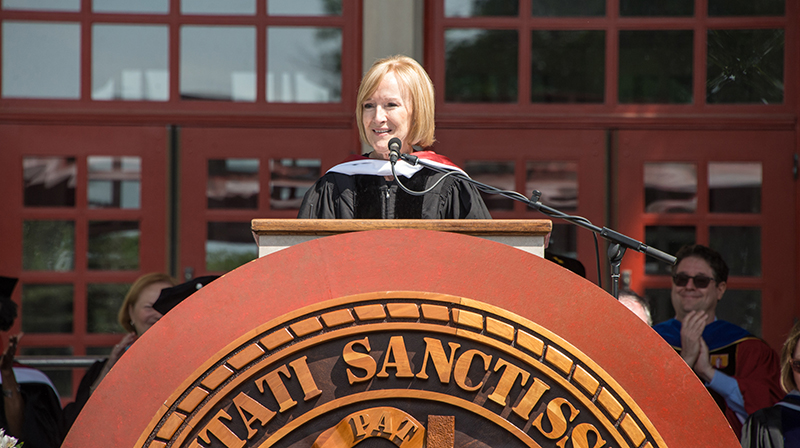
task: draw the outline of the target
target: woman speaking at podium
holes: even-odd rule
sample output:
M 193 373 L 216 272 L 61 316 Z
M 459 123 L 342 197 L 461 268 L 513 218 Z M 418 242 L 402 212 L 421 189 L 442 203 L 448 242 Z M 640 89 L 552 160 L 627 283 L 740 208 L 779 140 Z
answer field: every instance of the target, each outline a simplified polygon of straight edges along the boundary
M 438 172 L 428 168 L 399 161 L 395 166 L 395 172 L 405 188 L 415 192 L 430 191 L 422 195 L 413 195 L 403 190 L 392 176 L 389 142 L 397 138 L 400 142 L 399 153 L 411 154 L 414 146 L 427 147 L 434 143 L 434 88 L 425 70 L 414 59 L 404 56 L 394 56 L 376 61 L 363 78 L 357 94 L 356 116 L 361 140 L 372 147 L 372 151 L 362 156 L 354 156 L 329 170 L 306 194 L 297 218 L 339 219 L 491 219 L 490 215 L 476 187 L 464 180 Z M 463 171 L 447 158 L 430 151 L 415 151 L 414 155 L 444 169 Z

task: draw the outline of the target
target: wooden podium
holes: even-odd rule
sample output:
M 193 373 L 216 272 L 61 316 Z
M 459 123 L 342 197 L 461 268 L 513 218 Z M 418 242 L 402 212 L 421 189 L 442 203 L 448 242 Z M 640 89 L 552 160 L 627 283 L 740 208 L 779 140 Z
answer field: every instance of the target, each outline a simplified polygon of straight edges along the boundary
M 529 225 L 536 230 L 520 237 L 545 240 L 549 222 L 329 222 L 254 220 L 252 230 L 267 254 L 225 275 L 176 306 L 132 346 L 96 390 L 65 441 L 63 447 L 210 447 L 363 448 L 394 445 L 399 448 L 512 447 L 736 447 L 739 443 L 710 395 L 680 357 L 651 329 L 606 292 L 580 277 L 528 251 L 467 234 L 471 225 L 477 234 Z M 320 237 L 285 247 L 286 238 Z

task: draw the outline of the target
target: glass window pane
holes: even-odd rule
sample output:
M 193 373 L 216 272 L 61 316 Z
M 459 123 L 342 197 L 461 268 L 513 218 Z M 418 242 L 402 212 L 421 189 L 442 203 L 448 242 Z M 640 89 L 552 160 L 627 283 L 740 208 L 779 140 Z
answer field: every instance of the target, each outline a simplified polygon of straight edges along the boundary
M 762 333 L 761 314 L 762 304 L 761 290 L 733 290 L 729 288 L 725 292 L 716 309 L 716 314 L 718 318 L 732 323 L 741 327 L 748 331 L 754 335 L 760 337 Z
M 657 30 L 653 31 L 635 30 L 621 30 L 619 34 L 619 103 L 691 103 L 693 98 L 692 91 L 693 30 Z
M 223 1 L 213 0 L 181 0 L 181 14 L 195 14 L 248 15 L 254 15 L 256 10 L 255 7 L 255 0 L 227 0 Z
M 464 165 L 465 170 L 474 180 L 505 190 L 515 191 L 515 165 L 513 161 L 499 161 L 467 160 Z M 513 210 L 515 201 L 497 194 L 491 194 L 481 191 L 480 193 L 489 211 L 509 210 Z
M 519 13 L 519 0 L 445 0 L 444 8 L 445 10 L 445 17 L 469 17 L 492 16 L 517 16 Z
M 168 27 L 164 25 L 94 25 L 92 44 L 92 100 L 138 100 L 167 101 L 169 97 L 168 44 Z
M 182 26 L 181 31 L 180 85 L 181 99 L 239 101 L 256 101 L 255 48 L 255 28 L 239 26 Z
M 206 242 L 206 270 L 213 272 L 226 272 L 234 269 L 258 257 L 258 247 L 253 237 L 249 220 L 248 222 L 209 222 L 207 227 L 208 233 L 208 238 Z
M 299 209 L 300 205 L 305 194 L 320 176 L 322 162 L 318 159 L 290 159 L 270 159 L 270 208 L 278 210 L 291 209 Z
M 2 0 L 2 9 L 9 10 L 28 10 L 51 11 L 64 11 L 75 12 L 80 11 L 81 0 Z
M 88 225 L 88 268 L 94 270 L 135 270 L 139 268 L 139 246 L 140 236 L 139 223 L 135 221 L 90 221 Z
M 761 209 L 762 167 L 760 162 L 741 163 L 729 162 L 710 162 L 708 166 L 709 198 L 710 213 L 760 213 Z
M 71 333 L 73 329 L 73 301 L 74 289 L 72 284 L 23 284 L 22 293 L 22 331 L 26 333 Z
M 604 99 L 605 59 L 605 31 L 556 31 L 534 30 L 532 34 L 531 61 L 531 101 L 549 103 L 602 103 Z
M 664 1 L 642 0 L 620 0 L 620 16 L 677 16 L 690 17 L 694 15 L 694 0 L 674 0 Z
M 61 399 L 68 399 L 72 397 L 73 386 L 72 377 L 72 369 L 46 369 L 41 371 L 47 375 L 59 393 Z M 26 356 L 73 356 L 73 349 L 70 347 L 20 347 L 20 354 Z
M 267 77 L 266 81 L 267 101 L 272 102 L 299 103 L 324 103 L 341 101 L 342 80 L 341 75 L 342 33 L 340 28 L 294 27 L 267 27 Z
M 525 195 L 530 198 L 534 190 L 539 190 L 542 194 L 540 201 L 544 204 L 562 211 L 574 211 L 578 209 L 578 162 L 540 161 L 530 161 L 525 164 Z
M 88 170 L 88 204 L 90 208 L 109 208 L 138 209 L 140 205 L 141 175 L 141 157 L 134 157 L 89 156 L 87 160 Z
M 761 276 L 761 227 L 749 226 L 710 226 L 709 232 L 710 247 L 719 252 L 730 268 L 729 276 L 740 276 L 757 277 Z
M 23 157 L 24 205 L 28 207 L 75 207 L 75 191 L 77 171 L 76 161 L 75 157 Z
M 605 16 L 605 0 L 572 0 L 568 2 L 561 0 L 532 0 L 532 16 L 555 17 Z
M 654 325 L 665 321 L 675 317 L 675 312 L 671 302 L 671 289 L 646 289 L 645 292 L 646 297 L 650 299 L 651 313 Z
M 710 17 L 721 16 L 781 16 L 785 15 L 785 0 L 708 0 L 708 13 Z
M 738 103 L 781 104 L 784 98 L 784 29 L 761 29 L 757 30 L 708 30 L 706 99 L 708 103 Z
M 2 96 L 8 98 L 37 98 L 76 99 L 80 98 L 80 25 L 76 23 L 55 23 L 2 21 Z
M 23 224 L 23 270 L 36 270 L 65 272 L 74 270 L 75 238 L 75 225 L 73 221 L 35 221 L 25 220 Z
M 697 239 L 695 226 L 645 226 L 645 239 L 644 243 L 649 246 L 667 253 L 673 255 L 677 253 L 679 249 L 685 245 L 694 244 Z M 645 257 L 645 273 L 649 275 L 671 275 L 671 266 L 652 257 Z
M 128 291 L 131 285 L 126 283 L 96 283 L 98 284 L 87 284 L 87 333 L 123 333 L 124 331 L 118 322 L 117 318 L 119 310 Z
M 661 163 L 644 163 L 644 177 L 645 199 L 644 209 L 646 213 L 694 213 L 697 209 L 697 169 L 695 164 L 684 163 L 659 162 Z
M 518 32 L 513 30 L 450 29 L 445 31 L 446 64 L 445 83 L 445 101 L 452 102 L 517 102 L 518 56 Z
M 271 15 L 316 16 L 342 16 L 342 0 L 267 0 L 267 13 Z
M 135 1 L 125 0 L 92 0 L 92 8 L 93 12 L 126 13 L 148 13 L 165 14 L 169 12 L 169 0 L 139 0 Z
M 257 209 L 258 205 L 260 185 L 259 180 L 259 159 L 214 159 L 208 161 L 207 205 L 209 209 Z

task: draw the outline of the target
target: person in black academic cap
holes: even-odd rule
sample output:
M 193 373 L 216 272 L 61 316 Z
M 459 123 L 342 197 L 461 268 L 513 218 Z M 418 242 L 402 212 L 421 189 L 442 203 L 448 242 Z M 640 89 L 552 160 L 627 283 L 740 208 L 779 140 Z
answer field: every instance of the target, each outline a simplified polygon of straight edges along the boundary
M 64 409 L 64 423 L 62 431 L 65 436 L 93 392 L 131 344 L 162 317 L 162 313 L 154 309 L 153 305 L 159 297 L 163 289 L 172 287 L 178 284 L 177 280 L 167 274 L 155 272 L 143 275 L 136 280 L 127 293 L 118 313 L 118 322 L 128 332 L 118 344 L 114 346 L 108 358 L 94 363 L 87 371 L 81 381 L 77 391 L 75 401 L 66 405 Z
M 61 418 L 61 407 L 58 393 L 49 378 L 41 371 L 23 366 L 15 361 L 16 349 L 22 334 L 9 336 L 8 344 L 0 359 L 0 377 L 2 384 L 2 392 L 0 410 L 0 426 L 4 429 L 6 434 L 17 438 L 27 448 L 54 448 L 60 445 L 59 427 Z M 12 326 L 17 316 L 17 304 L 10 298 L 18 279 L 0 276 L 0 331 L 7 332 Z

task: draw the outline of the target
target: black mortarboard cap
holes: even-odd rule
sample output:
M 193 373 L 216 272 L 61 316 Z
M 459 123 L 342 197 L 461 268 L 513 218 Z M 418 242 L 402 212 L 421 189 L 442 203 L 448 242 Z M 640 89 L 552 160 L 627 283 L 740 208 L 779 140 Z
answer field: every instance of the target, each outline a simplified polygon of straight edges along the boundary
M 577 259 L 557 254 L 552 253 L 545 249 L 545 259 L 549 260 L 581 276 L 582 277 L 586 278 L 586 273 L 585 268 L 581 262 Z
M 220 277 L 216 275 L 198 277 L 189 281 L 169 288 L 164 288 L 153 305 L 154 309 L 163 315 L 201 288 Z
M 13 278 L 0 276 L 0 331 L 7 331 L 12 326 L 14 321 L 17 316 L 17 304 L 11 300 L 11 297 L 18 280 L 17 278 Z
M 4 276 L 0 276 L 0 299 L 7 300 L 11 298 L 13 291 L 19 279 Z

